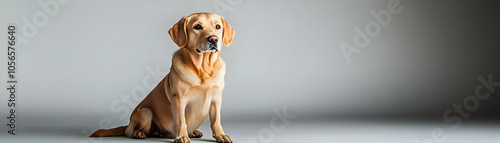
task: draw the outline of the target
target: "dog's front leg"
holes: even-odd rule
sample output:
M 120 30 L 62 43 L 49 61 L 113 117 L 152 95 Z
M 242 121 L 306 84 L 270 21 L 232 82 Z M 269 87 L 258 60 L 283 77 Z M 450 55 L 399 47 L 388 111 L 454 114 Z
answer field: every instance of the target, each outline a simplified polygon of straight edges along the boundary
M 187 103 L 186 98 L 181 95 L 174 95 L 172 99 L 173 100 L 172 104 L 172 108 L 174 116 L 175 128 L 175 138 L 174 143 L 190 143 L 190 139 L 188 136 L 187 129 L 187 125 L 185 119 L 185 110 Z
M 230 143 L 232 143 L 232 139 L 227 135 L 225 135 L 221 125 L 220 114 L 221 105 L 222 101 L 221 94 L 218 94 L 211 103 L 210 108 L 210 117 L 211 127 L 213 135 L 217 142 Z

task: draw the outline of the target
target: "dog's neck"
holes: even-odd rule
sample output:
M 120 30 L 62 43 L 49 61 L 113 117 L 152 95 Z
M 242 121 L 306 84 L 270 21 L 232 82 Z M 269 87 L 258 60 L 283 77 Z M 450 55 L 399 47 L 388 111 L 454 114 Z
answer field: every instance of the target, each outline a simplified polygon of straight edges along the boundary
M 218 57 L 219 59 L 220 52 L 210 52 L 198 53 L 194 50 L 191 50 L 186 48 L 185 50 L 187 50 L 195 68 L 197 70 L 198 74 L 201 78 L 210 78 L 214 71 L 217 70 L 218 67 L 215 66 L 216 62 L 218 62 Z

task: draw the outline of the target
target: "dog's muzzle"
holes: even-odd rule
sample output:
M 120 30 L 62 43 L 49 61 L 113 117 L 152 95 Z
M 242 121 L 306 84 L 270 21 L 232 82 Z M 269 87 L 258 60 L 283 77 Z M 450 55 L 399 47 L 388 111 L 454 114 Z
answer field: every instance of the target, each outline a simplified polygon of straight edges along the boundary
M 219 50 L 217 45 L 218 41 L 218 37 L 214 35 L 210 35 L 212 36 L 208 36 L 207 41 L 207 47 L 206 51 L 210 51 L 215 50 L 215 52 L 218 52 Z

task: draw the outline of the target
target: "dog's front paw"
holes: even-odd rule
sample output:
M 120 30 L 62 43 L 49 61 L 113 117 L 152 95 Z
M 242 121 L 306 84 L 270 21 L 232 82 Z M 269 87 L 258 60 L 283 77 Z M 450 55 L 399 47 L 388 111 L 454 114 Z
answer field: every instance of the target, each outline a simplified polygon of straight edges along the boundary
M 174 141 L 174 143 L 190 143 L 190 138 L 187 136 L 183 136 L 176 138 Z
M 218 135 L 220 136 L 216 136 L 214 137 L 218 143 L 233 143 L 232 139 L 227 135 Z

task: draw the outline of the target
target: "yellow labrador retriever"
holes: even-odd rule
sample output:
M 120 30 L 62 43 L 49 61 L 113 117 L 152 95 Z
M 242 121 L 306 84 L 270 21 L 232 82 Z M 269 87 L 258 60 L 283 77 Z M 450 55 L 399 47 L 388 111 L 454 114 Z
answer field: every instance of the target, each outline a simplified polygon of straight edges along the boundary
M 221 104 L 221 95 L 224 88 L 225 63 L 220 56 L 222 42 L 226 47 L 231 44 L 235 32 L 227 22 L 220 16 L 210 13 L 196 13 L 183 18 L 172 27 L 169 31 L 171 39 L 181 48 L 173 54 L 171 70 L 166 76 L 133 111 L 128 125 L 111 129 L 101 129 L 92 134 L 91 137 L 115 136 L 122 135 L 135 138 L 143 139 L 149 136 L 166 137 L 175 138 L 174 143 L 190 143 L 190 138 L 200 138 L 203 134 L 196 129 L 209 117 L 213 136 L 217 142 L 231 143 L 232 139 L 224 133 L 221 124 L 220 114 Z

